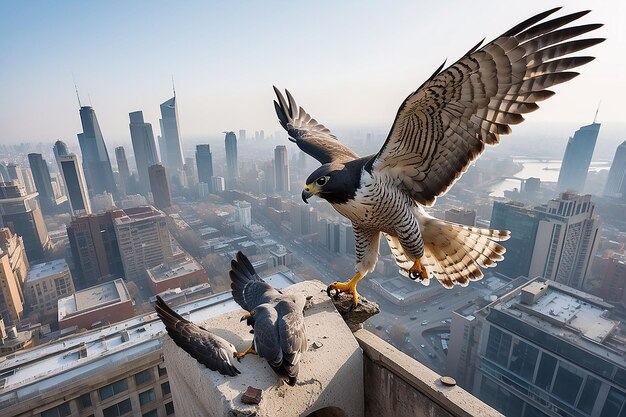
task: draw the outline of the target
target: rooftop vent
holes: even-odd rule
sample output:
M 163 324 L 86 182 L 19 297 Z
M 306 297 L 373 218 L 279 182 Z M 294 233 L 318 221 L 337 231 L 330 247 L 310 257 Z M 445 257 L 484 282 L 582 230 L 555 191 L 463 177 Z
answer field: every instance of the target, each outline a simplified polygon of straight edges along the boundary
M 546 282 L 538 281 L 534 281 L 522 288 L 521 293 L 521 303 L 527 305 L 534 305 L 541 296 L 546 292 L 548 288 L 548 284 Z

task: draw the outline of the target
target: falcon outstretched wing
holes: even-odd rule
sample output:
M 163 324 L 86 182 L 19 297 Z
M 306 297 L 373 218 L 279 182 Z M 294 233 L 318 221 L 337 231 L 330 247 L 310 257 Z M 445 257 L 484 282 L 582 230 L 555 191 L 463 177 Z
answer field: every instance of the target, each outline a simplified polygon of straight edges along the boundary
M 322 164 L 333 162 L 337 162 L 344 163 L 353 160 L 358 159 L 358 155 L 349 148 L 338 141 L 338 139 L 323 125 L 319 123 L 308 114 L 302 107 L 298 107 L 295 101 L 289 91 L 285 90 L 289 104 L 287 104 L 283 95 L 276 87 L 273 87 L 278 101 L 274 101 L 275 109 L 281 125 L 288 133 L 291 141 L 296 143 L 301 150 L 316 159 Z
M 525 119 L 521 115 L 538 109 L 537 103 L 555 94 L 547 88 L 574 78 L 579 73 L 568 71 L 595 59 L 587 56 L 563 57 L 602 42 L 601 38 L 571 39 L 603 26 L 598 24 L 562 27 L 586 15 L 588 10 L 545 21 L 546 17 L 560 9 L 555 8 L 528 19 L 482 47 L 480 42 L 457 62 L 442 71 L 443 65 L 419 88 L 402 103 L 387 139 L 379 153 L 372 158 L 367 166 L 370 172 L 388 176 L 406 190 L 420 204 L 431 205 L 438 196 L 446 192 L 477 157 L 483 152 L 485 145 L 497 145 L 500 135 L 511 133 L 510 125 L 519 124 Z
M 169 307 L 158 295 L 155 308 L 159 317 L 163 322 L 169 335 L 179 347 L 183 349 L 200 363 L 212 370 L 217 371 L 223 375 L 235 376 L 241 372 L 232 364 L 233 353 L 235 352 L 235 347 L 224 339 L 185 319 Z

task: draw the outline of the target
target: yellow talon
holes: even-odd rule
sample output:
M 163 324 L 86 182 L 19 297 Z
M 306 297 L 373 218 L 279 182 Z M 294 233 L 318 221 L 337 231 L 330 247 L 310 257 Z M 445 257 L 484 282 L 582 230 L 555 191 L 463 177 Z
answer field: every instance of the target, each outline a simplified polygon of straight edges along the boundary
M 349 292 L 352 294 L 354 307 L 358 304 L 359 300 L 359 295 L 356 289 L 357 284 L 363 276 L 360 272 L 357 272 L 351 280 L 347 282 L 334 282 L 330 284 L 327 288 L 327 293 L 329 297 L 332 290 L 335 290 L 337 295 L 342 292 Z
M 421 262 L 421 258 L 418 258 L 410 269 L 409 272 L 409 277 L 414 280 L 418 278 L 422 280 L 428 279 L 429 275 L 426 269 L 422 264 Z
M 237 351 L 233 354 L 234 358 L 235 358 L 239 361 L 243 358 L 248 354 L 256 354 L 256 352 L 254 348 L 254 345 L 252 345 L 244 351 L 243 352 L 239 352 Z

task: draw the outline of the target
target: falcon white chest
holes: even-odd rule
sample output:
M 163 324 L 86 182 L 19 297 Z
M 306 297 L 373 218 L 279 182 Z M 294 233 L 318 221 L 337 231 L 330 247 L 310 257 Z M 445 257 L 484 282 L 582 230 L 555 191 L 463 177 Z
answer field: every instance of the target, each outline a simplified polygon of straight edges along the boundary
M 364 170 L 361 178 L 361 182 L 354 198 L 345 203 L 332 205 L 336 210 L 355 224 L 365 229 L 372 229 L 398 236 L 397 224 L 404 223 L 409 219 L 413 220 L 415 203 L 408 195 L 392 184 L 391 180 L 378 176 L 373 176 Z

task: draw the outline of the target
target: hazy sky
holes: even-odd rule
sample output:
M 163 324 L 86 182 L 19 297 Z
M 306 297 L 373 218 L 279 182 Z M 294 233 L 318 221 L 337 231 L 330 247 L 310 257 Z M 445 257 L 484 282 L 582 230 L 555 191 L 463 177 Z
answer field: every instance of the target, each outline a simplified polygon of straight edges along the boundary
M 158 134 L 158 105 L 171 96 L 171 74 L 175 79 L 183 137 L 213 136 L 224 130 L 264 129 L 270 133 L 279 129 L 272 105 L 272 85 L 290 89 L 300 104 L 328 127 L 364 126 L 389 127 L 404 96 L 421 84 L 446 58 L 452 63 L 485 35 L 488 41 L 529 16 L 554 6 L 555 1 L 313 1 L 309 2 L 245 1 L 182 2 L 172 1 L 1 1 L 0 6 L 0 143 L 62 140 L 73 145 L 81 128 L 72 78 L 74 73 L 83 104 L 93 103 L 105 138 L 109 144 L 129 140 L 128 113 L 141 109 Z M 558 94 L 526 119 L 530 122 L 562 121 L 588 123 L 601 100 L 600 121 L 625 121 L 623 99 L 626 95 L 626 28 L 626 1 L 568 1 L 562 13 L 594 8 L 583 22 L 606 24 L 595 34 L 609 39 L 591 50 L 598 59 L 580 69 L 582 76 L 555 89 Z

